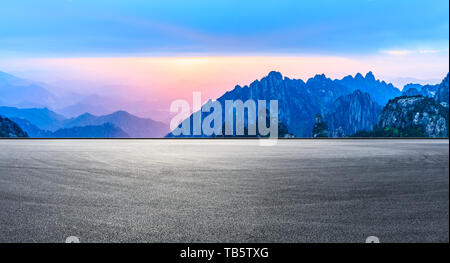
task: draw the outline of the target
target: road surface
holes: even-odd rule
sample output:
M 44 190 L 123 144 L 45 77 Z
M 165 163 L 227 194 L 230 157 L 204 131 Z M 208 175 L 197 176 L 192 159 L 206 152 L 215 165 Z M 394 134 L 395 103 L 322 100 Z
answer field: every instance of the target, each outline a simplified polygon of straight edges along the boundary
M 381 242 L 449 242 L 449 140 L 280 140 L 276 146 L 262 148 L 256 140 L 167 140 L 0 140 L 0 242 L 64 242 L 67 237 L 76 236 L 83 242 L 364 242 L 367 236 L 377 236 Z

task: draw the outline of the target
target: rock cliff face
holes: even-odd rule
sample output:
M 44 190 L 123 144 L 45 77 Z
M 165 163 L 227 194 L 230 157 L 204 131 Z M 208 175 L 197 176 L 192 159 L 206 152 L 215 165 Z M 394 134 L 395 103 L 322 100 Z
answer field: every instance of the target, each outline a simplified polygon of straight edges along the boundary
M 231 91 L 226 93 L 217 100 L 221 102 L 223 109 L 225 100 L 241 100 L 245 101 L 251 99 L 256 101 L 259 100 L 278 100 L 278 104 L 279 120 L 286 125 L 290 132 L 297 137 L 311 137 L 315 114 L 322 112 L 334 102 L 336 98 L 349 92 L 347 88 L 336 83 L 324 75 L 317 75 L 313 78 L 309 79 L 306 83 L 301 80 L 291 79 L 284 77 L 278 72 L 270 72 L 268 76 L 255 81 L 248 86 L 241 87 L 237 86 Z
M 325 121 L 328 125 L 329 133 L 330 137 L 346 137 L 354 134 L 359 131 L 371 131 L 378 122 L 379 115 L 381 108 L 378 104 L 371 100 L 371 96 L 367 93 L 357 90 L 350 94 L 339 97 L 335 102 L 330 113 L 325 116 Z
M 447 74 L 447 75 L 443 80 L 439 86 L 435 96 L 436 101 L 444 106 L 448 107 L 449 103 L 449 74 Z
M 380 115 L 380 120 L 379 127 L 383 129 L 393 128 L 405 131 L 410 130 L 416 130 L 413 134 L 423 133 L 423 136 L 432 137 L 448 137 L 448 109 L 431 98 L 420 96 L 402 96 L 389 101 L 389 102 L 384 108 Z
M 28 137 L 27 133 L 26 133 L 14 122 L 7 118 L 2 118 L 4 117 L 0 116 L 0 137 L 17 137 Z
M 313 129 L 313 133 L 312 137 L 315 138 L 320 138 L 329 137 L 329 133 L 327 124 L 323 121 L 323 118 L 321 114 L 316 114 L 315 119 L 315 121 Z
M 389 100 L 393 98 L 401 95 L 401 91 L 389 83 L 389 84 L 384 81 L 377 80 L 372 72 L 368 72 L 365 77 L 359 73 L 354 77 L 350 76 L 344 77 L 343 79 L 334 81 L 339 84 L 348 88 L 352 91 L 358 90 L 369 93 L 372 99 L 380 105 L 385 105 Z

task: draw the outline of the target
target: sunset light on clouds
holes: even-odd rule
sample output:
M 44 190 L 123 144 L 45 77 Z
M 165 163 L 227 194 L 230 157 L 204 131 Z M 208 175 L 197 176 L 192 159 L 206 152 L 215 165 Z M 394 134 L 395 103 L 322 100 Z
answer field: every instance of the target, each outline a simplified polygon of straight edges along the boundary
M 403 83 L 395 77 L 400 76 L 413 76 L 420 82 L 437 80 L 448 71 L 448 54 L 435 53 L 425 54 L 380 54 L 374 56 L 356 57 L 298 56 L 289 57 L 271 56 L 219 56 L 197 57 L 141 57 L 99 58 L 48 58 L 13 60 L 6 61 L 12 71 L 18 72 L 27 77 L 49 83 L 69 82 L 75 79 L 79 79 L 106 84 L 109 88 L 103 91 L 135 99 L 144 97 L 149 100 L 156 97 L 161 101 L 190 98 L 193 91 L 201 91 L 204 95 L 205 100 L 209 98 L 216 98 L 236 85 L 243 86 L 263 77 L 273 70 L 281 72 L 286 77 L 306 80 L 316 74 L 325 74 L 331 78 L 341 78 L 349 74 L 364 73 L 372 70 L 377 78 L 387 80 L 401 88 Z M 85 87 L 79 86 L 78 91 L 89 92 L 92 87 Z M 124 91 L 120 88 L 124 86 L 128 87 Z M 119 87 L 116 91 L 111 86 Z

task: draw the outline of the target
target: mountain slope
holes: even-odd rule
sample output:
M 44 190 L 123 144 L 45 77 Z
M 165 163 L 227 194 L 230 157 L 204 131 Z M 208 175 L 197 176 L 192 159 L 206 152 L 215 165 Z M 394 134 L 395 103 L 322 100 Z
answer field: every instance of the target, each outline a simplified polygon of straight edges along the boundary
M 422 95 L 409 97 L 404 96 L 393 99 L 386 105 L 380 115 L 380 122 L 378 127 L 382 129 L 396 129 L 405 134 L 414 134 L 411 136 L 443 137 L 447 137 L 448 135 L 449 116 L 448 112 L 448 108 L 441 105 L 431 98 L 420 96 Z
M 225 122 L 225 101 L 230 100 L 234 101 L 239 100 L 245 101 L 250 100 L 256 101 L 264 99 L 268 105 L 270 100 L 278 100 L 278 116 L 280 123 L 285 124 L 288 130 L 297 137 L 311 137 L 315 114 L 323 112 L 340 96 L 349 93 L 349 89 L 333 81 L 322 74 L 309 79 L 306 83 L 301 80 L 287 78 L 282 76 L 281 73 L 272 71 L 265 77 L 260 80 L 256 80 L 249 85 L 242 87 L 238 85 L 232 90 L 227 92 L 216 100 L 221 104 L 223 111 L 222 121 Z M 206 116 L 202 112 L 202 119 Z M 192 114 L 189 118 L 192 123 Z M 191 126 L 191 135 L 192 133 L 192 125 Z M 271 107 L 267 107 L 269 111 Z
M 40 129 L 54 131 L 64 126 L 65 117 L 54 112 L 46 108 L 33 108 L 21 109 L 13 107 L 0 107 L 0 114 L 9 118 L 20 119 L 25 119 Z
M 16 123 L 7 118 L 0 116 L 0 138 L 9 137 L 28 137 L 27 133 L 22 130 Z
M 358 73 L 354 77 L 350 76 L 347 76 L 340 80 L 336 80 L 337 83 L 346 87 L 352 91 L 358 90 L 369 93 L 372 99 L 380 105 L 384 105 L 391 99 L 401 95 L 401 91 L 395 87 L 391 84 L 389 84 L 384 81 L 376 80 L 372 72 L 368 72 L 365 77 Z
M 42 86 L 37 83 L 22 79 L 6 73 L 0 71 L 0 98 L 2 98 L 3 103 L 7 103 L 7 107 L 8 106 L 29 107 L 45 107 L 54 104 L 57 98 L 50 92 Z M 4 107 L 6 104 L 2 104 Z
M 40 109 L 36 108 L 26 109 L 20 109 L 12 107 L 0 107 L 0 114 L 14 120 L 20 124 L 23 128 L 29 132 L 31 137 L 52 137 L 48 132 L 54 132 L 63 128 L 68 128 L 88 126 L 102 126 L 103 124 L 110 123 L 125 132 L 127 136 L 136 138 L 155 137 L 162 137 L 168 133 L 167 125 L 148 119 L 139 118 L 124 111 L 115 112 L 115 113 L 98 117 L 87 113 L 72 119 L 67 119 L 63 116 L 56 113 L 46 108 Z
M 168 133 L 168 128 L 166 124 L 160 122 L 154 121 L 150 119 L 140 118 L 130 114 L 124 111 L 118 111 L 108 115 L 101 116 L 97 116 L 87 113 L 80 116 L 76 118 L 70 120 L 65 124 L 64 128 L 69 128 L 79 126 L 98 125 L 102 125 L 106 123 L 110 123 L 120 128 L 127 133 L 130 137 L 137 138 L 149 138 L 156 137 L 154 138 L 162 137 Z
M 11 120 L 18 124 L 22 130 L 26 132 L 30 138 L 51 138 L 52 132 L 47 130 L 43 130 L 39 128 L 27 120 L 22 118 L 12 118 Z
M 260 100 L 277 100 L 278 104 L 279 120 L 287 126 L 287 129 L 297 137 L 311 137 L 314 124 L 315 114 L 327 115 L 328 113 L 337 111 L 334 104 L 339 97 L 350 94 L 357 90 L 363 90 L 372 100 L 379 101 L 381 105 L 385 105 L 387 101 L 401 94 L 401 92 L 391 84 L 382 81 L 376 80 L 371 71 L 364 77 L 359 73 L 354 77 L 348 76 L 340 80 L 332 80 L 323 74 L 317 75 L 309 79 L 305 82 L 301 80 L 291 79 L 282 76 L 281 73 L 273 71 L 260 80 L 256 80 L 249 85 L 242 87 L 238 85 L 232 90 L 227 92 L 219 98 L 217 100 L 225 110 L 225 100 L 239 100 L 246 101 L 250 99 L 255 101 Z M 364 108 L 364 112 L 360 113 L 353 112 L 353 119 L 345 118 L 352 123 L 344 127 L 342 123 L 335 123 L 336 129 L 341 128 L 346 130 L 343 134 L 349 134 L 359 129 L 370 129 L 373 124 L 379 111 L 373 102 L 365 101 L 361 97 L 360 110 Z M 356 110 L 357 105 L 353 104 L 353 110 Z M 192 114 L 189 121 L 192 123 Z M 335 130 L 333 134 L 337 134 Z
M 57 138 L 129 138 L 129 135 L 121 129 L 117 127 L 110 123 L 106 123 L 101 125 L 91 125 L 79 127 L 66 128 L 60 129 L 52 133 L 50 137 Z
M 414 96 L 421 95 L 427 97 L 433 97 L 435 96 L 439 86 L 439 84 L 435 85 L 428 85 L 412 84 L 408 84 L 404 86 L 402 95 L 407 96 Z
M 357 90 L 350 94 L 339 97 L 335 102 L 330 112 L 326 115 L 325 120 L 328 126 L 330 137 L 344 137 L 352 135 L 359 131 L 370 131 L 378 123 L 378 119 L 381 108 L 376 102 L 372 101 L 371 97 L 368 93 Z
M 443 80 L 439 86 L 437 91 L 436 94 L 435 98 L 437 102 L 446 104 L 448 108 L 449 102 L 449 74 L 447 74 L 447 75 Z
M 59 129 L 53 132 L 45 130 L 40 129 L 28 121 L 24 119 L 13 119 L 30 137 L 35 138 L 129 138 L 129 135 L 121 129 L 117 127 L 112 124 L 108 123 L 101 125 L 93 125 L 78 127 L 67 128 Z

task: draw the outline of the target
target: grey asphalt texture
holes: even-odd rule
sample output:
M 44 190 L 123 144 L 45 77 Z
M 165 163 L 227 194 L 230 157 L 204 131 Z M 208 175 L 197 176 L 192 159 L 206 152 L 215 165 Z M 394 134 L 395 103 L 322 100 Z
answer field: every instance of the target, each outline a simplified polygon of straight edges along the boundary
M 276 146 L 260 147 L 257 140 L 189 140 L 0 140 L 0 242 L 64 242 L 68 236 L 77 236 L 81 242 L 362 242 L 369 236 L 377 236 L 381 242 L 449 242 L 449 140 L 280 140 Z

